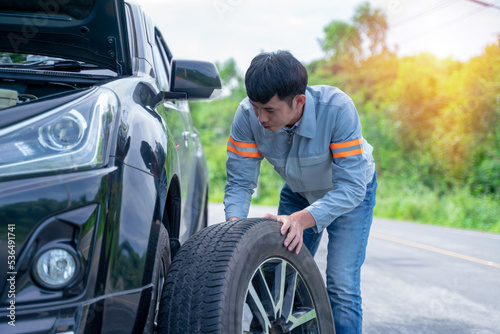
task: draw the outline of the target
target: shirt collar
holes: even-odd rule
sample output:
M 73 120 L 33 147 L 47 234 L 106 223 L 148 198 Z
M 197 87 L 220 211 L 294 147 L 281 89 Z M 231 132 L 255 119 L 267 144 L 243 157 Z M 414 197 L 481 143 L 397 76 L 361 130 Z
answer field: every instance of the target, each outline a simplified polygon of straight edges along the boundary
M 316 131 L 316 120 L 315 103 L 312 95 L 311 95 L 307 89 L 305 93 L 306 97 L 306 102 L 304 106 L 304 111 L 297 128 L 296 134 L 304 137 L 311 138 L 315 137 Z

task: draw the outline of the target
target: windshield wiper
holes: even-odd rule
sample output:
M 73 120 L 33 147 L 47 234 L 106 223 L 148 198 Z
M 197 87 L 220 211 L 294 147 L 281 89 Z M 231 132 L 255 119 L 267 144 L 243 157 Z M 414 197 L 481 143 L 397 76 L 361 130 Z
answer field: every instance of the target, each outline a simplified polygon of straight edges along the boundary
M 0 62 L 0 67 L 17 68 L 26 68 L 44 70 L 59 70 L 63 71 L 70 70 L 93 69 L 101 68 L 99 66 L 91 64 L 70 60 L 62 60 L 54 61 L 50 64 L 47 64 L 47 60 L 42 60 L 44 61 L 39 61 L 31 63 L 24 64 L 16 63 L 7 63 L 1 64 Z

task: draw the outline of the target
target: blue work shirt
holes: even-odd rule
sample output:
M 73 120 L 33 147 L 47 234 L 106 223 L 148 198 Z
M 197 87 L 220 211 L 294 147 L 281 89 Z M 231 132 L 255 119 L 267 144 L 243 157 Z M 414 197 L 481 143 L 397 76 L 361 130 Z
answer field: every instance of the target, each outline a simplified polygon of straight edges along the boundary
M 227 180 L 224 199 L 226 219 L 230 217 L 247 218 L 252 195 L 257 185 L 261 161 L 265 157 L 286 181 L 292 190 L 307 199 L 310 204 L 306 209 L 315 219 L 317 232 L 321 231 L 339 216 L 350 211 L 359 205 L 365 196 L 366 186 L 372 179 L 375 169 L 375 165 L 372 155 L 373 148 L 363 138 L 358 113 L 351 98 L 338 88 L 329 86 L 308 86 L 305 94 L 306 100 L 302 117 L 292 129 L 284 128 L 274 132 L 266 129 L 259 122 L 248 97 L 243 100 L 238 107 L 234 118 L 227 147 L 228 157 L 226 164 L 227 172 Z

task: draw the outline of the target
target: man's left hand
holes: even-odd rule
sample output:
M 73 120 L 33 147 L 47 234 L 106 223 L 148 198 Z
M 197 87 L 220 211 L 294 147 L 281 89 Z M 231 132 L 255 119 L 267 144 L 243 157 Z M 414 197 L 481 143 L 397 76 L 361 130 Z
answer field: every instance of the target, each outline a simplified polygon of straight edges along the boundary
M 295 248 L 295 253 L 298 254 L 302 248 L 303 242 L 303 231 L 308 228 L 315 226 L 315 221 L 311 214 L 306 210 L 302 210 L 289 215 L 275 215 L 267 213 L 262 217 L 272 219 L 278 221 L 282 223 L 281 234 L 284 235 L 288 232 L 288 234 L 284 242 L 284 246 L 288 248 L 289 251 L 293 251 Z

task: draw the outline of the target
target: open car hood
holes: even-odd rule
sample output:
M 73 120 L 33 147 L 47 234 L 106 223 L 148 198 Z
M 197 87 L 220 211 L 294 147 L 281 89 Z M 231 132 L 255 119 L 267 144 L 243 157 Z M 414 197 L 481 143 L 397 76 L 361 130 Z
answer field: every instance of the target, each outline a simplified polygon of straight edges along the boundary
M 43 55 L 82 61 L 95 64 L 114 71 L 119 74 L 131 74 L 131 65 L 125 13 L 125 5 L 123 0 L 8 0 L 0 2 L 0 51 L 6 52 Z

